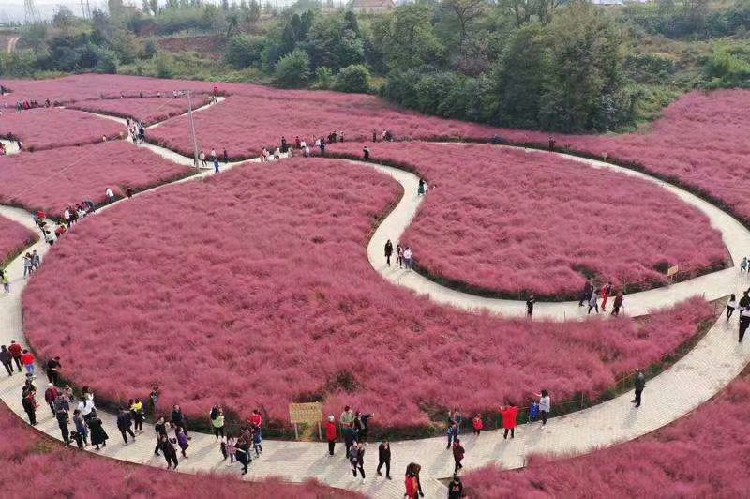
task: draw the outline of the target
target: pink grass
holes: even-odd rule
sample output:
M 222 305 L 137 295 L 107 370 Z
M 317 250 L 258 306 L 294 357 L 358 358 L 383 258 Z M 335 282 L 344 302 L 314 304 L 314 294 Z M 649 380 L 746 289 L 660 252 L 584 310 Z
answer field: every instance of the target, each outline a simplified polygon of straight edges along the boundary
M 81 101 L 67 107 L 83 111 L 113 115 L 123 118 L 134 118 L 149 126 L 188 111 L 188 104 L 186 99 L 182 98 L 151 98 L 101 99 Z M 208 99 L 195 98 L 192 104 L 195 109 L 207 103 Z
M 646 436 L 639 440 L 595 452 L 579 458 L 556 460 L 533 458 L 528 468 L 522 471 L 502 471 L 490 468 L 470 473 L 463 480 L 468 497 L 494 498 L 537 497 L 571 497 L 575 496 L 598 497 L 706 497 L 723 498 L 746 497 L 750 482 L 747 472 L 747 464 L 750 460 L 750 447 L 747 443 L 747 428 L 750 409 L 750 381 L 745 377 L 734 382 L 716 399 L 706 403 L 694 413 L 653 434 Z M 659 404 L 659 394 L 649 393 L 648 384 L 644 392 L 644 403 Z M 591 431 L 603 431 L 593 427 Z
M 68 205 L 90 199 L 97 204 L 106 200 L 105 190 L 110 187 L 121 195 L 128 186 L 136 191 L 190 175 L 191 170 L 163 159 L 151 152 L 122 141 L 116 141 L 103 144 L 61 148 L 0 158 L 0 203 L 22 206 L 31 211 L 41 209 L 52 216 L 59 217 Z
M 352 498 L 361 496 L 353 493 L 326 487 L 314 481 L 299 485 L 286 484 L 274 479 L 249 482 L 241 480 L 237 477 L 222 475 L 191 475 L 155 469 L 149 466 L 129 464 L 82 452 L 73 447 L 66 447 L 34 430 L 9 411 L 4 404 L 0 404 L 0 434 L 4 435 L 0 442 L 0 478 L 3 484 L 3 497 L 105 497 L 112 498 L 155 497 L 173 499 L 208 497 L 214 498 L 261 497 L 289 497 L 310 499 L 329 498 Z M 104 426 L 112 440 L 117 433 L 116 428 Z M 215 456 L 218 467 L 221 458 L 217 444 Z
M 37 235 L 19 223 L 0 217 L 0 268 L 7 263 L 38 239 Z
M 587 276 L 594 276 L 600 286 L 609 281 L 629 292 L 666 284 L 666 267 L 679 263 L 682 278 L 691 278 L 708 270 L 723 268 L 728 258 L 721 235 L 702 213 L 668 192 L 645 181 L 542 153 L 503 149 L 486 145 L 448 145 L 413 143 L 369 144 L 371 160 L 402 166 L 423 176 L 432 187 L 421 210 L 402 241 L 412 246 L 418 266 L 439 279 L 477 290 L 520 298 L 531 292 L 540 297 L 577 297 Z M 350 143 L 330 145 L 330 154 L 361 158 L 363 145 Z
M 153 382 L 162 386 L 164 407 L 178 401 L 193 418 L 202 418 L 217 399 L 241 415 L 262 406 L 273 426 L 288 428 L 288 402 L 324 398 L 326 413 L 338 414 L 345 403 L 376 412 L 378 428 L 426 428 L 431 410 L 459 406 L 467 412 L 496 410 L 498 402 L 507 396 L 524 403 L 533 391 L 545 385 L 559 402 L 581 393 L 594 398 L 613 386 L 618 375 L 654 363 L 695 335 L 697 325 L 712 316 L 712 308 L 698 299 L 649 317 L 644 323 L 626 319 L 565 324 L 505 320 L 481 314 L 469 314 L 439 306 L 382 280 L 367 262 L 365 248 L 372 226 L 401 195 L 399 186 L 389 178 L 346 162 L 298 160 L 249 166 L 199 182 L 190 182 L 147 194 L 79 224 L 51 251 L 38 275 L 29 283 L 24 299 L 26 335 L 42 358 L 61 354 L 67 378 L 79 385 L 92 385 L 100 398 L 114 400 L 147 395 Z
M 19 113 L 9 110 L 4 112 L 0 120 L 0 133 L 4 136 L 9 132 L 22 140 L 24 149 L 29 152 L 66 146 L 96 143 L 102 141 L 102 136 L 106 135 L 110 139 L 118 136 L 123 130 L 123 126 L 112 121 L 74 110 L 52 108 L 47 109 L 42 108 L 25 111 Z

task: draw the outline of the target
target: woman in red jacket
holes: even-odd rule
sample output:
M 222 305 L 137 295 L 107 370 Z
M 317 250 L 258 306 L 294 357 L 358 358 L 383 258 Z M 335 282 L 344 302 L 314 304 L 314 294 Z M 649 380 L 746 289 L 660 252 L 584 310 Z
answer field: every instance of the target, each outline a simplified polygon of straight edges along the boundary
M 480 432 L 484 429 L 483 421 L 481 417 L 481 415 L 477 414 L 472 420 L 473 431 L 475 435 L 479 436 Z
M 517 425 L 518 408 L 514 406 L 512 402 L 508 402 L 506 406 L 502 406 L 500 412 L 501 412 L 502 420 L 504 431 L 504 439 L 507 439 L 508 433 L 511 432 L 511 438 L 514 438 L 515 429 Z
M 326 437 L 328 444 L 328 451 L 330 456 L 334 456 L 334 450 L 336 442 L 338 437 L 338 433 L 337 426 L 335 421 L 335 417 L 332 415 L 328 417 L 328 421 L 326 424 Z

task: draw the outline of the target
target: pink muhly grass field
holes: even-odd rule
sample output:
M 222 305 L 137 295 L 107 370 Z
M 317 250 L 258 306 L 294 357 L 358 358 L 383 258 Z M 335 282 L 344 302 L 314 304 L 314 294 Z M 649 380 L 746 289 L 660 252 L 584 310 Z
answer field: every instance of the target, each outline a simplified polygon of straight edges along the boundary
M 727 498 L 746 497 L 750 484 L 747 468 L 750 457 L 750 446 L 747 439 L 748 414 L 750 414 L 750 380 L 746 377 L 735 381 L 717 398 L 705 404 L 695 412 L 654 433 L 635 441 L 596 451 L 589 455 L 570 459 L 532 458 L 527 469 L 519 471 L 503 471 L 491 467 L 467 474 L 463 479 L 467 496 L 484 498 L 519 497 L 571 497 L 575 496 L 598 497 L 718 497 Z M 648 383 L 644 391 L 644 404 L 659 403 L 658 394 L 649 393 Z
M 462 138 L 480 138 L 488 141 L 492 136 L 492 130 L 480 125 L 426 116 L 396 109 L 384 101 L 371 96 L 339 94 L 331 92 L 276 90 L 259 98 L 238 87 L 233 96 L 213 107 L 194 116 L 199 144 L 205 149 L 226 147 L 232 158 L 258 157 L 263 147 L 274 148 L 278 146 L 283 135 L 292 145 L 297 134 L 312 146 L 314 137 L 326 136 L 333 130 L 344 132 L 345 141 L 372 140 L 372 128 L 377 130 L 378 136 L 383 129 L 391 130 L 398 140 L 414 139 L 455 140 Z M 189 132 L 187 117 L 181 117 L 164 124 L 149 134 L 149 140 L 188 156 L 192 154 L 193 147 Z
M 362 497 L 357 494 L 324 486 L 313 480 L 301 485 L 294 485 L 272 479 L 261 481 L 243 481 L 237 477 L 225 475 L 192 475 L 161 470 L 148 466 L 121 462 L 80 451 L 73 446 L 67 447 L 33 429 L 11 412 L 4 404 L 0 404 L 0 434 L 4 435 L 0 442 L 0 478 L 3 484 L 3 497 L 105 497 L 109 498 L 152 497 L 175 499 L 205 497 L 220 498 L 255 497 L 289 497 L 310 499 Z M 117 433 L 116 428 L 104 426 L 112 440 Z M 217 464 L 221 459 L 217 443 L 216 458 Z M 42 399 L 39 410 L 46 409 Z
M 102 136 L 106 136 L 110 139 L 117 137 L 123 130 L 123 126 L 113 121 L 86 113 L 73 110 L 54 108 L 44 109 L 42 108 L 24 111 L 20 113 L 11 110 L 5 111 L 0 119 L 0 133 L 4 136 L 9 132 L 20 138 L 26 151 L 36 151 L 60 147 L 95 143 L 102 141 Z
M 192 171 L 162 158 L 151 152 L 123 141 L 114 141 L 102 144 L 61 148 L 0 158 L 0 203 L 21 206 L 30 211 L 41 210 L 54 217 L 61 217 L 67 205 L 89 200 L 98 204 L 106 200 L 106 190 L 109 186 L 121 196 L 127 187 L 137 191 L 190 175 Z
M 577 297 L 587 277 L 594 277 L 600 286 L 609 281 L 628 293 L 667 284 L 666 269 L 673 264 L 680 264 L 680 277 L 684 279 L 725 267 L 728 258 L 721 235 L 698 209 L 687 205 L 674 195 L 648 182 L 543 153 L 481 145 L 405 143 L 370 144 L 371 160 L 401 166 L 422 176 L 432 188 L 416 219 L 401 241 L 413 247 L 418 268 L 431 276 L 460 288 L 518 298 L 532 292 L 535 296 L 555 299 Z M 331 145 L 331 154 L 362 158 L 362 145 L 350 143 Z
M 38 237 L 36 234 L 17 222 L 0 217 L 0 267 L 2 267 L 18 255 L 25 249 L 37 241 Z
M 102 99 L 81 101 L 70 105 L 69 108 L 90 112 L 106 114 L 126 118 L 133 118 L 142 122 L 146 127 L 188 111 L 188 104 L 186 98 L 172 98 L 170 94 L 169 98 L 150 98 Z M 192 104 L 194 109 L 209 103 L 208 98 L 198 98 L 193 100 Z
M 619 375 L 654 363 L 695 336 L 699 324 L 713 317 L 712 308 L 699 298 L 639 321 L 624 318 L 565 324 L 506 320 L 483 314 L 471 314 L 441 307 L 382 280 L 366 259 L 366 245 L 373 226 L 402 195 L 394 180 L 348 162 L 295 160 L 248 166 L 200 181 L 183 183 L 141 196 L 78 224 L 48 256 L 37 276 L 29 282 L 24 298 L 25 334 L 42 359 L 60 354 L 65 367 L 65 377 L 78 385 L 93 385 L 98 397 L 115 401 L 148 394 L 153 383 L 161 385 L 163 408 L 179 402 L 193 419 L 200 422 L 216 400 L 242 416 L 261 406 L 273 428 L 288 428 L 288 402 L 324 399 L 326 413 L 337 415 L 345 404 L 377 413 L 378 428 L 425 431 L 433 410 L 459 406 L 466 412 L 493 411 L 506 396 L 525 403 L 533 391 L 546 386 L 559 402 L 581 393 L 594 399 L 612 387 Z

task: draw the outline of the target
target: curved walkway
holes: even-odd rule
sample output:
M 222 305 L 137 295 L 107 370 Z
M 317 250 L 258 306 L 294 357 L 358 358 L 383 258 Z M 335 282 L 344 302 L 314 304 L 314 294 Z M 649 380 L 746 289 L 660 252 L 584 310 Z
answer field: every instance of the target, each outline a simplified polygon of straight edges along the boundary
M 736 321 L 728 324 L 720 317 L 695 348 L 669 369 L 649 381 L 644 396 L 644 406 L 636 410 L 630 402 L 633 392 L 571 415 L 552 419 L 544 430 L 537 424 L 519 429 L 515 440 L 503 441 L 498 432 L 485 432 L 478 438 L 466 434 L 463 439 L 467 452 L 464 468 L 472 469 L 494 463 L 510 468 L 522 467 L 531 454 L 574 455 L 633 439 L 659 428 L 688 413 L 723 389 L 750 361 L 750 347 L 736 342 Z M 403 493 L 402 475 L 408 461 L 417 461 L 423 465 L 422 482 L 428 497 L 443 495 L 446 488 L 436 479 L 451 476 L 453 466 L 452 454 L 445 449 L 444 437 L 393 443 L 392 481 L 374 477 L 377 449 L 370 444 L 365 468 L 371 477 L 365 485 L 351 477 L 349 464 L 343 457 L 343 446 L 338 444 L 337 457 L 327 458 L 325 444 L 266 440 L 263 456 L 251 464 L 248 479 L 277 476 L 294 482 L 314 478 L 330 486 L 360 491 L 376 497 L 401 497 Z M 396 240 L 411 221 L 421 201 L 416 196 L 417 177 L 402 171 L 370 163 L 351 162 L 370 167 L 396 178 L 405 189 L 405 196 L 377 230 L 368 245 L 368 258 L 375 268 L 389 280 L 421 292 L 417 274 L 383 269 L 381 251 L 386 237 Z M 706 298 L 722 296 L 735 291 L 740 283 L 735 269 L 727 270 L 665 288 L 629 296 L 626 302 L 628 313 L 637 315 L 639 295 L 654 296 L 647 306 L 666 306 L 684 298 L 671 298 L 675 293 L 690 296 L 709 286 Z M 610 168 L 624 174 L 642 176 L 674 192 L 684 200 L 699 207 L 723 233 L 729 251 L 734 259 L 750 253 L 750 235 L 739 223 L 719 210 L 686 192 L 647 176 L 600 162 L 578 159 L 596 168 Z M 8 267 L 11 284 L 11 295 L 0 295 L 0 343 L 23 339 L 21 294 L 26 282 L 22 277 L 22 262 L 18 257 Z M 117 459 L 165 468 L 164 460 L 153 456 L 154 433 L 152 425 L 144 425 L 146 433 L 132 445 L 122 446 L 112 415 L 102 414 L 111 444 L 97 453 Z M 189 473 L 208 472 L 240 473 L 238 468 L 228 466 L 221 460 L 215 439 L 209 435 L 192 432 L 188 459 L 181 461 L 180 471 Z M 20 402 L 21 375 L 0 380 L 0 397 L 17 414 L 25 420 Z M 492 309 L 480 296 L 464 295 L 455 304 L 447 291 L 438 290 L 436 295 L 429 294 L 436 301 L 471 310 Z M 40 404 L 38 429 L 60 439 L 56 422 L 44 405 Z M 35 229 L 31 216 L 21 209 L 0 206 L 0 215 Z M 537 305 L 540 314 L 558 320 L 571 318 L 552 309 L 578 309 L 572 304 L 550 303 Z M 520 303 L 507 300 L 492 300 L 501 304 L 500 313 L 514 315 Z M 44 257 L 49 249 L 42 241 L 32 246 Z M 37 383 L 41 393 L 47 382 L 41 371 Z M 205 171 L 179 181 L 185 182 L 208 175 Z M 545 304 L 550 310 L 541 314 Z

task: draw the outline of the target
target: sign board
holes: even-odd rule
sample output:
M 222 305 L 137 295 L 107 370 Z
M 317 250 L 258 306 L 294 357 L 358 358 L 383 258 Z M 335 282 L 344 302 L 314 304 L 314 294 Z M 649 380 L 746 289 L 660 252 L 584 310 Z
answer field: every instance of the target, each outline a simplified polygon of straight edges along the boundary
M 321 422 L 323 414 L 321 402 L 311 402 L 307 403 L 289 403 L 289 410 L 291 423 L 294 425 L 295 439 L 299 439 L 297 424 L 317 424 L 318 427 L 319 437 L 322 441 L 322 433 Z
M 672 277 L 677 274 L 679 270 L 679 266 L 677 265 L 676 265 L 669 267 L 667 270 L 667 277 Z

